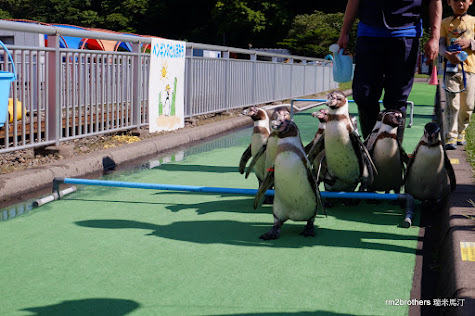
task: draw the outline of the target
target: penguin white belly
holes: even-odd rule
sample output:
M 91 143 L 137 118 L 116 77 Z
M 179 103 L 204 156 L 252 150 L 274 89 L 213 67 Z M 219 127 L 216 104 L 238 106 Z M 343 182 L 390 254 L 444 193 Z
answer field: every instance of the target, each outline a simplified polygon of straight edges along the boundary
M 289 151 L 285 151 L 278 154 L 275 160 L 275 172 L 274 177 L 275 189 L 275 193 L 273 211 L 275 216 L 279 219 L 284 221 L 288 219 L 296 221 L 306 221 L 316 214 L 316 196 L 308 180 L 306 167 L 300 156 L 295 153 Z
M 385 190 L 398 190 L 402 184 L 402 163 L 400 160 L 400 151 L 396 140 L 389 138 L 385 138 L 377 141 L 375 145 L 372 157 L 378 173 L 375 177 L 372 188 L 375 190 L 387 191 Z
M 436 200 L 442 198 L 449 193 L 449 182 L 447 173 L 444 167 L 444 162 L 442 149 L 436 148 L 430 149 L 426 147 L 420 147 L 409 170 L 406 178 L 405 191 L 410 194 L 415 198 L 421 200 Z
M 251 145 L 251 152 L 253 157 L 254 157 L 262 146 L 263 146 L 267 139 L 265 135 L 257 133 L 252 134 Z M 266 156 L 264 153 L 257 161 L 254 167 L 254 171 L 256 175 L 256 177 L 262 181 L 263 179 L 264 181 L 265 171 L 266 170 L 265 165 Z
M 327 167 L 330 174 L 345 182 L 353 183 L 360 177 L 360 169 L 358 159 L 354 151 L 349 135 L 346 124 L 335 124 L 336 122 L 328 122 L 325 133 L 325 150 Z

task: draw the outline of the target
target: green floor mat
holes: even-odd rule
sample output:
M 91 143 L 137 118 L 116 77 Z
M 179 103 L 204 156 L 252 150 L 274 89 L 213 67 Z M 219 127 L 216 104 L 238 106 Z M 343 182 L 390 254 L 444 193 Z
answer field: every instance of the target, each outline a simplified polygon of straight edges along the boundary
M 352 207 L 339 205 L 327 210 L 329 217 L 319 214 L 316 220 L 316 238 L 299 236 L 305 222 L 285 222 L 279 240 L 264 241 L 257 238 L 271 227 L 273 219 L 270 205 L 253 210 L 253 197 L 119 188 L 82 187 L 79 191 L 60 201 L 54 201 L 24 215 L 0 223 L 1 254 L 0 283 L 1 300 L 0 315 L 407 315 L 408 306 L 389 306 L 387 300 L 409 300 L 419 231 L 416 212 L 415 226 L 408 229 L 398 228 L 405 209 L 389 203 L 371 204 L 362 202 Z M 230 146 L 193 154 L 178 153 L 172 158 L 156 161 L 156 167 L 106 177 L 118 181 L 246 188 L 257 188 L 257 181 L 253 174 L 246 180 L 237 170 L 240 156 L 249 141 L 249 133 L 245 138 L 229 142 Z M 423 125 L 431 118 L 435 87 L 416 83 L 409 99 L 415 102 L 414 126 L 406 131 L 404 146 L 411 153 L 422 134 Z M 310 141 L 317 128 L 317 120 L 309 115 L 310 111 L 296 115 L 295 119 L 301 130 L 304 144 Z

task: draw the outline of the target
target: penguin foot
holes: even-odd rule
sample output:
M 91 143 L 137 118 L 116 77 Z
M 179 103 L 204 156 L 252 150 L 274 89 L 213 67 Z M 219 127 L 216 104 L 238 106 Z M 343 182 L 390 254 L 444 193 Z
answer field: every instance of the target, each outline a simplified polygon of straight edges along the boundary
M 268 240 L 274 240 L 279 238 L 280 234 L 280 228 L 275 226 L 273 226 L 270 230 L 270 231 L 260 236 L 259 239 Z
M 308 222 L 304 229 L 300 234 L 301 235 L 303 235 L 305 237 L 314 237 L 315 235 L 315 230 L 313 222 Z

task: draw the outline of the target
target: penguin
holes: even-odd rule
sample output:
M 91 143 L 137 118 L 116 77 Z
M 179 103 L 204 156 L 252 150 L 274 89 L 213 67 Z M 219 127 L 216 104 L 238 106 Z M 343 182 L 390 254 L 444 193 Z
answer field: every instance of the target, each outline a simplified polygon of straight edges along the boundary
M 318 130 L 317 131 L 314 137 L 310 143 L 305 146 L 305 152 L 308 154 L 313 145 L 318 141 L 323 134 L 326 126 L 326 123 L 328 119 L 328 110 L 326 109 L 322 109 L 320 110 L 312 113 L 311 115 L 319 120 Z
M 377 171 L 375 166 L 371 159 L 370 155 L 363 144 L 360 137 L 356 132 L 348 112 L 348 101 L 342 91 L 333 91 L 328 96 L 326 104 L 329 108 L 328 115 L 328 119 L 324 133 L 323 140 L 314 145 L 309 153 L 309 157 L 315 158 L 321 151 L 325 150 L 324 157 L 326 164 L 326 170 L 324 176 L 324 183 L 326 191 L 354 191 L 361 182 L 359 190 L 362 191 L 366 189 L 370 186 Z
M 278 139 L 276 131 L 272 130 L 266 142 L 253 157 L 246 171 L 245 177 L 247 178 L 256 163 L 261 156 L 265 154 L 265 177 L 267 174 L 267 170 L 273 166 L 277 148 L 277 143 Z M 287 107 L 276 107 L 271 115 L 271 121 L 279 120 L 277 121 L 291 120 L 290 113 Z
M 407 162 L 407 155 L 401 145 L 397 137 L 397 129 L 403 122 L 402 113 L 396 110 L 385 112 L 380 121 L 377 136 L 374 140 L 374 143 L 369 151 L 372 159 L 378 171 L 371 186 L 371 191 L 383 191 L 388 194 L 391 189 L 399 195 L 403 182 L 404 166 Z
M 405 178 L 405 192 L 412 195 L 416 199 L 423 201 L 425 203 L 435 203 L 439 202 L 447 196 L 450 192 L 455 190 L 456 186 L 456 180 L 454 171 L 441 140 L 439 124 L 432 122 L 428 122 L 424 128 L 424 132 L 411 157 L 407 167 Z
M 371 149 L 372 150 L 374 142 L 378 134 L 380 126 L 381 126 L 381 121 L 386 111 L 384 109 L 382 112 L 381 110 L 378 114 L 377 120 L 371 132 L 367 137 L 364 142 L 364 144 L 370 153 Z
M 239 173 L 244 174 L 246 165 L 249 159 L 257 154 L 260 149 L 266 142 L 270 134 L 269 121 L 269 117 L 266 111 L 260 108 L 256 107 L 252 107 L 248 109 L 243 111 L 243 115 L 251 117 L 254 122 L 254 126 L 250 145 L 246 149 L 242 155 L 240 160 L 239 167 Z M 265 157 L 261 157 L 255 164 L 255 174 L 257 178 L 260 185 L 264 178 L 265 172 Z
M 305 236 L 315 236 L 314 222 L 318 209 L 323 209 L 319 190 L 314 177 L 310 169 L 310 163 L 305 154 L 297 125 L 293 122 L 289 120 L 274 120 L 271 127 L 276 131 L 278 139 L 277 144 L 277 148 L 273 170 L 269 171 L 268 175 L 262 184 L 256 197 L 254 207 L 257 208 L 265 192 L 273 183 L 275 187 L 274 195 L 273 212 L 274 222 L 272 228 L 266 233 L 260 236 L 259 239 L 269 240 L 279 238 L 281 228 L 284 222 L 288 220 L 301 221 L 306 221 L 305 227 L 301 234 Z

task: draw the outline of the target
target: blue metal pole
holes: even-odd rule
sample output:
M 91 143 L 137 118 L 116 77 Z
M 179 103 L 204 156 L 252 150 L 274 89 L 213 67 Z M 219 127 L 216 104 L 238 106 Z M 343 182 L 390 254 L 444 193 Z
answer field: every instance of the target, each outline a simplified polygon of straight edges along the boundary
M 101 180 L 67 178 L 55 178 L 53 181 L 53 192 L 59 192 L 59 185 L 62 183 L 67 184 L 86 185 L 131 188 L 144 189 L 163 190 L 212 193 L 225 194 L 248 195 L 257 195 L 258 189 L 227 188 L 223 187 L 193 186 L 189 185 L 158 184 L 152 183 L 141 183 Z M 384 200 L 406 200 L 406 214 L 402 226 L 408 229 L 412 224 L 412 220 L 414 204 L 414 198 L 409 194 L 386 194 L 366 192 L 337 192 L 321 191 L 321 197 L 325 198 L 348 199 L 361 199 Z M 267 190 L 265 195 L 274 196 L 274 190 Z

